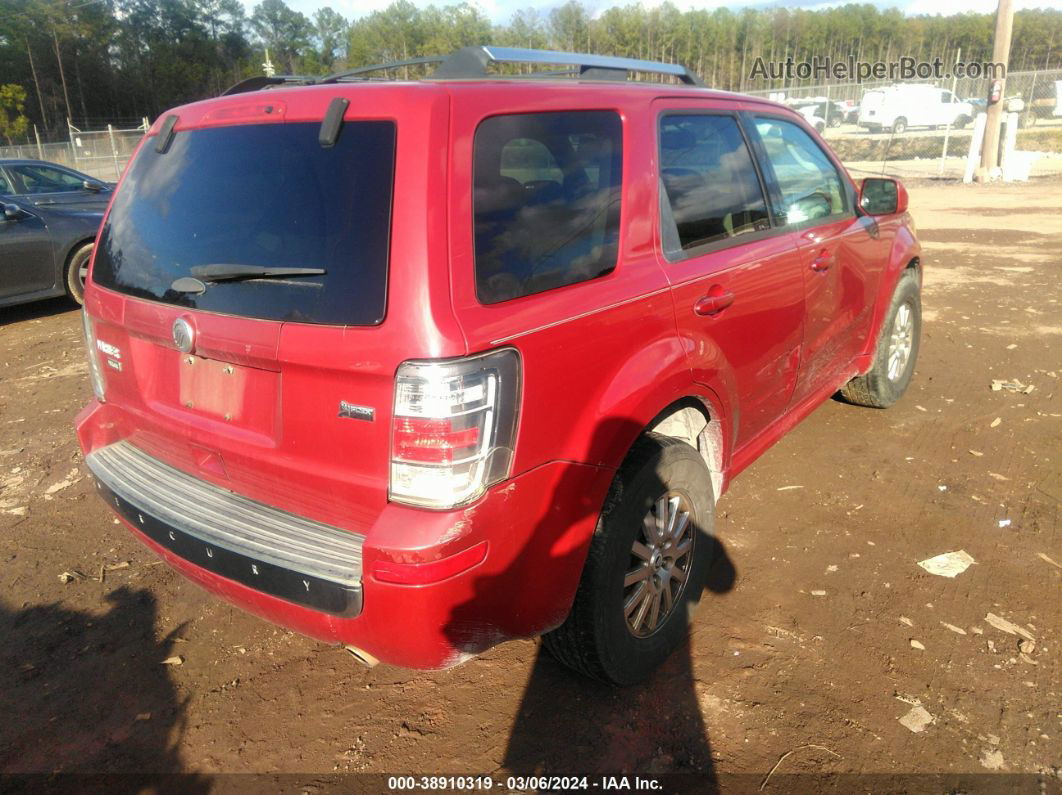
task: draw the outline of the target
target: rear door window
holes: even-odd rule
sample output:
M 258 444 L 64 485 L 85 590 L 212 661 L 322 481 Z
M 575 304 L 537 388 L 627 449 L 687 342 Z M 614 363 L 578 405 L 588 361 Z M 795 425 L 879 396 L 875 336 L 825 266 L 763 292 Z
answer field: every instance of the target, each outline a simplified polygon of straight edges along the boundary
M 473 203 L 477 297 L 482 303 L 491 304 L 591 279 L 615 268 L 618 250 L 622 172 L 622 126 L 618 114 L 609 110 L 505 115 L 488 118 L 479 125 L 474 140 Z
M 662 187 L 662 221 L 664 249 L 669 258 L 681 258 L 685 253 L 770 228 L 769 214 L 760 181 L 747 145 L 735 117 L 723 115 L 690 115 L 665 115 L 660 122 L 660 179 Z
M 395 124 L 389 121 L 347 121 L 333 148 L 322 148 L 318 141 L 320 123 L 281 123 L 219 127 L 177 132 L 165 153 L 156 152 L 155 139 L 149 139 L 129 168 L 99 239 L 93 273 L 95 283 L 130 295 L 195 309 L 262 319 L 338 325 L 371 325 L 381 322 L 385 312 L 395 147 Z M 251 269 L 309 269 L 325 273 L 208 279 L 205 275 Z M 206 289 L 199 293 L 186 291 L 190 279 L 198 279 Z

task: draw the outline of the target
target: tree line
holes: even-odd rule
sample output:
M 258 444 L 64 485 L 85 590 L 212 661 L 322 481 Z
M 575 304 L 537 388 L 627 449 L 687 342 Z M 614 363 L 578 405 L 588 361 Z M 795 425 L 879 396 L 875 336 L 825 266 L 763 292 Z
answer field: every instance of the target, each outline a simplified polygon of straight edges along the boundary
M 309 16 L 292 9 L 282 0 L 261 0 L 248 15 L 239 0 L 0 0 L 0 138 L 24 140 L 35 125 L 43 136 L 64 132 L 67 118 L 88 126 L 154 117 L 169 106 L 216 95 L 245 77 L 262 73 L 266 55 L 279 73 L 319 75 L 354 66 L 446 53 L 464 46 L 484 43 L 609 54 L 684 63 L 714 87 L 732 90 L 783 88 L 795 81 L 749 79 L 755 59 L 809 61 L 813 56 L 891 61 L 906 55 L 920 60 L 953 59 L 960 48 L 963 61 L 991 61 L 994 15 L 972 13 L 950 16 L 906 16 L 898 10 L 857 3 L 825 10 L 755 9 L 682 10 L 669 2 L 649 9 L 637 4 L 613 7 L 597 14 L 576 0 L 543 12 L 530 9 L 516 12 L 506 24 L 493 25 L 478 7 L 467 3 L 419 8 L 405 0 L 352 21 L 326 5 Z M 1011 70 L 1062 68 L 1062 10 L 1032 9 L 1015 14 Z

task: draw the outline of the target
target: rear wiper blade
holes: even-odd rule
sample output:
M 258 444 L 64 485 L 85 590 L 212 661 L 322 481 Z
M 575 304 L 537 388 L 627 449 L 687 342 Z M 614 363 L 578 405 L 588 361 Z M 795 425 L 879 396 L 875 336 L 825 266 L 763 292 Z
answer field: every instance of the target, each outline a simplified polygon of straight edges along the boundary
M 220 264 L 191 267 L 191 276 L 205 282 L 214 282 L 250 279 L 322 275 L 326 274 L 325 269 L 315 268 L 269 267 L 249 265 Z
M 213 264 L 204 266 L 195 266 L 191 268 L 192 276 L 180 277 L 172 282 L 170 289 L 178 293 L 201 294 L 206 291 L 208 282 L 217 282 L 320 275 L 326 274 L 325 269 L 307 268 L 267 267 L 260 266 L 225 264 Z

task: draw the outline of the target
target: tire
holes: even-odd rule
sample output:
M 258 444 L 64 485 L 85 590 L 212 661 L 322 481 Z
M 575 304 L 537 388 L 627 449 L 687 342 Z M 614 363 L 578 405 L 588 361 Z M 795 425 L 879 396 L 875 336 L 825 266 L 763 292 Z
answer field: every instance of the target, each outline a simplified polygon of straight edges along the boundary
M 854 378 L 843 387 L 840 394 L 847 402 L 857 405 L 876 408 L 888 408 L 903 396 L 912 378 L 919 350 L 922 319 L 919 282 L 915 271 L 908 268 L 900 278 L 885 316 L 876 346 L 872 367 L 867 374 Z M 890 378 L 890 352 L 894 331 L 898 328 L 897 319 L 905 306 L 909 313 L 911 328 L 907 354 L 902 366 Z
M 73 252 L 68 261 L 65 274 L 66 290 L 69 297 L 79 305 L 83 305 L 84 297 L 84 282 L 86 277 L 90 258 L 94 247 L 94 243 L 88 243 L 79 247 Z
M 564 624 L 544 636 L 543 645 L 555 659 L 581 674 L 615 685 L 632 685 L 644 679 L 686 640 L 689 621 L 702 593 L 713 557 L 714 496 L 710 474 L 698 451 L 680 440 L 649 433 L 637 440 L 615 478 L 596 528 L 572 608 Z M 664 569 L 657 569 L 645 557 L 651 550 L 651 519 L 671 505 L 688 508 L 689 519 L 674 541 L 660 545 L 652 559 L 663 558 Z M 683 548 L 687 540 L 692 544 L 687 553 L 669 557 L 666 552 Z M 627 586 L 624 577 L 649 572 Z M 677 570 L 686 572 L 684 582 L 669 574 Z M 658 606 L 656 626 L 652 626 L 654 600 Z M 665 612 L 667 596 L 671 596 L 673 608 Z M 641 613 L 638 629 L 631 627 Z M 662 573 L 659 580 L 651 574 L 654 570 Z M 649 599 L 636 597 L 649 591 Z
M 842 124 L 842 120 L 837 116 L 835 116 L 830 119 L 828 126 L 831 128 L 839 128 Z
M 970 118 L 964 115 L 960 115 L 954 122 L 952 126 L 954 130 L 955 129 L 961 130 L 965 128 L 970 122 Z
M 908 124 L 906 118 L 900 117 L 894 121 L 892 128 L 893 134 L 900 135 L 906 131 Z

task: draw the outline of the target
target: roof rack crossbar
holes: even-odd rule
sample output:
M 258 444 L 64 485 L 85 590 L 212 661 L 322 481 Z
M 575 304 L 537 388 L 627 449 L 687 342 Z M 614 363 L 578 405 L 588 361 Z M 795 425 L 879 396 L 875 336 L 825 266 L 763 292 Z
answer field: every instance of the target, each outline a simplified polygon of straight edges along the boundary
M 235 84 L 222 93 L 222 96 L 226 96 L 269 88 L 278 85 L 293 83 L 298 84 L 311 84 L 316 82 L 316 78 L 307 76 L 289 75 L 280 75 L 266 76 L 261 75 L 248 78 Z
M 580 75 L 593 79 L 608 78 L 621 74 L 625 77 L 632 72 L 666 75 L 675 77 L 685 84 L 698 86 L 702 84 L 695 74 L 680 64 L 673 64 L 630 58 L 578 53 L 491 46 L 464 47 L 442 61 L 433 78 L 479 78 L 487 76 L 486 66 L 490 63 L 505 63 L 570 65 L 579 67 Z
M 392 62 L 365 66 L 339 72 L 327 76 L 319 79 L 317 83 L 333 83 L 345 78 L 410 66 L 438 63 L 445 61 L 449 56 L 426 56 Z

